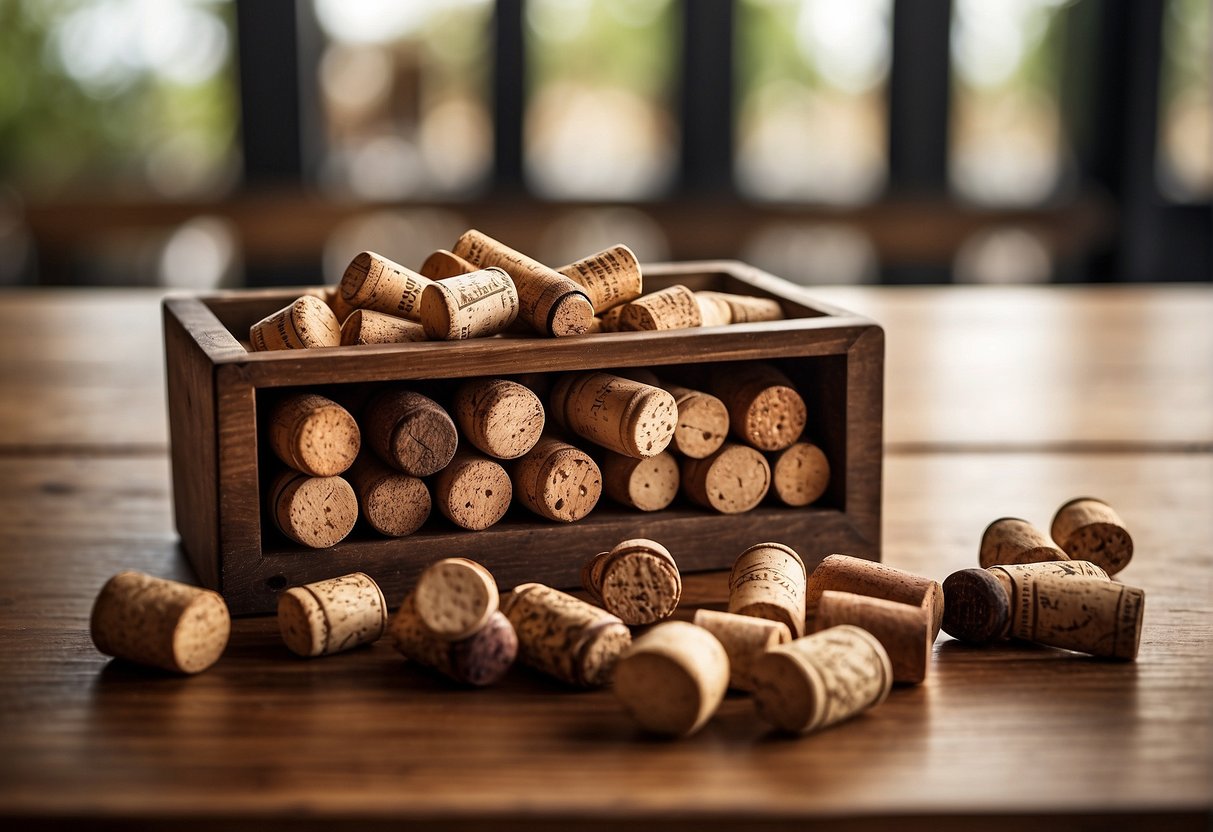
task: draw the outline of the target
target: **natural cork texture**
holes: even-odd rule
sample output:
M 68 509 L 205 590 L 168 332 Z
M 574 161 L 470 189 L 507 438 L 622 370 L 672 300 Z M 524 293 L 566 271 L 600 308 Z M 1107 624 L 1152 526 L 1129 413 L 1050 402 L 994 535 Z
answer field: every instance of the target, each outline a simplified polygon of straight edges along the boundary
M 430 515 L 432 504 L 430 492 L 424 480 L 388 467 L 374 454 L 362 453 L 346 475 L 357 496 L 362 516 L 378 533 L 392 537 L 408 536 L 420 529 Z
M 513 282 L 505 272 L 498 268 L 487 268 L 470 273 L 433 282 L 423 290 L 421 302 L 421 320 L 427 337 L 433 340 L 462 340 L 488 336 L 504 331 L 518 317 L 519 297 Z
M 718 451 L 703 459 L 683 459 L 681 467 L 681 476 L 684 493 L 698 505 L 726 514 L 746 512 L 758 505 L 766 494 L 770 485 L 771 473 L 768 462 L 761 453 L 745 445 L 727 442 Z
M 520 305 L 519 317 L 538 333 L 559 337 L 586 333 L 594 314 L 591 302 L 583 289 L 571 279 L 527 256 L 474 229 L 464 233 L 452 249 L 454 253 L 481 268 L 496 267 L 505 271 L 512 279 L 516 287 Z
M 666 619 L 673 613 L 681 597 L 682 587 L 681 576 L 673 556 L 664 546 L 653 540 L 639 538 L 626 540 L 588 562 L 582 576 L 583 586 L 602 607 L 630 626 L 647 625 Z
M 890 691 L 893 679 L 891 664 L 886 651 L 877 639 L 865 630 L 849 625 L 840 625 L 771 649 L 757 659 L 754 666 L 755 702 L 758 715 L 777 728 L 792 733 L 807 733 L 825 728 L 856 715 L 883 702 Z
M 359 572 L 288 589 L 279 598 L 277 617 L 280 632 L 287 647 L 299 656 L 312 657 L 334 654 L 376 641 L 383 633 L 387 624 L 387 608 L 383 594 L 376 582 L 364 573 Z
M 1139 647 L 1145 597 L 1143 590 L 1099 578 L 1040 575 L 1030 572 L 995 571 L 994 575 L 1008 592 L 1010 601 L 1010 636 L 1036 643 L 1118 660 L 1135 660 Z
M 787 376 L 771 365 L 757 362 L 741 362 L 721 365 L 712 376 L 712 392 L 722 400 L 728 409 L 732 434 L 742 441 L 764 451 L 778 451 L 790 446 L 800 438 L 807 422 L 807 409 L 804 401 Z
M 643 511 L 656 511 L 666 508 L 676 497 L 680 483 L 680 475 L 677 460 L 667 451 L 643 460 L 610 452 L 605 452 L 600 455 L 600 465 L 603 481 L 603 490 L 610 499 L 623 505 Z
M 618 657 L 631 643 L 631 632 L 618 617 L 579 599 L 541 584 L 527 583 L 519 586 L 502 599 L 502 609 L 517 633 L 520 659 L 523 663 L 569 684 L 585 687 L 601 687 L 609 682 Z
M 727 323 L 746 323 L 779 320 L 785 317 L 780 303 L 775 299 L 707 291 L 701 291 L 695 293 L 701 304 L 711 303 L 720 305 L 726 308 L 728 317 Z
M 508 510 L 512 499 L 513 487 L 509 474 L 500 464 L 474 451 L 460 449 L 445 468 L 434 477 L 435 500 L 441 513 L 454 524 L 464 529 L 478 531 L 488 528 L 502 519 Z
M 845 624 L 855 625 L 872 634 L 883 646 L 889 657 L 895 683 L 919 684 L 926 679 L 932 655 L 934 636 L 929 610 L 921 606 L 901 603 L 853 593 L 826 590 L 819 599 L 812 629 L 818 631 Z
M 767 542 L 752 546 L 739 555 L 730 572 L 728 612 L 782 622 L 797 639 L 805 634 L 805 604 L 806 570 L 802 559 L 794 550 L 784 544 Z
M 697 609 L 694 614 L 693 623 L 711 632 L 723 646 L 728 656 L 730 667 L 729 687 L 737 690 L 754 691 L 752 671 L 754 661 L 770 648 L 790 642 L 792 638 L 788 627 L 781 622 L 707 609 Z
M 581 286 L 590 300 L 596 315 L 640 297 L 642 290 L 642 275 L 638 260 L 633 252 L 625 245 L 619 244 L 562 267 L 556 270 Z
M 593 459 L 576 447 L 550 436 L 543 436 L 536 444 L 534 448 L 518 460 L 513 469 L 512 476 L 515 498 L 527 509 L 547 519 L 562 522 L 574 522 L 586 516 L 597 503 L 602 491 L 602 474 Z
M 656 626 L 637 639 L 620 658 L 614 671 L 613 690 L 624 709 L 642 728 L 656 734 L 677 737 L 689 736 L 703 727 L 717 710 L 727 689 L 729 677 L 729 659 L 723 646 L 709 631 L 685 621 L 670 621 Z
M 361 443 L 359 428 L 353 416 L 341 405 L 325 397 L 310 392 L 285 396 L 272 407 L 269 418 L 268 439 L 270 446 L 281 461 L 295 470 L 313 476 L 321 477 L 338 475 L 348 469 L 358 454 Z
M 719 449 L 726 439 L 729 428 L 729 413 L 723 402 L 714 395 L 668 383 L 661 383 L 660 386 L 673 396 L 677 407 L 677 421 L 670 447 L 681 455 L 697 459 L 707 457 Z
M 997 565 L 1029 563 L 1047 561 L 1064 561 L 1070 558 L 1038 529 L 1026 520 L 1008 517 L 995 520 L 984 530 L 979 549 L 979 561 L 982 568 Z
M 928 611 L 931 627 L 931 640 L 937 636 L 945 610 L 945 596 L 939 581 L 869 560 L 840 554 L 833 554 L 823 559 L 808 577 L 806 596 L 806 604 L 811 618 L 823 591 L 830 590 L 853 593 L 921 607 Z
M 432 280 L 439 280 L 471 273 L 478 270 L 475 265 L 445 249 L 439 249 L 429 255 L 420 268 L 418 273 Z
M 1012 574 L 1030 572 L 1038 576 L 1075 577 L 1092 577 L 1110 581 L 1110 574 L 1098 565 L 1089 561 L 1079 560 L 1068 560 L 1066 561 L 1050 561 L 1022 564 L 1011 564 L 989 567 L 989 571 L 996 573 L 1002 571 Z
M 702 327 L 729 325 L 732 321 L 732 313 L 729 304 L 719 296 L 719 293 L 699 291 L 694 293 L 696 302 L 699 307 Z
M 344 539 L 352 530 L 357 520 L 359 512 L 357 496 L 347 481 L 341 477 L 312 477 L 293 471 L 284 472 L 275 479 L 269 490 L 269 512 L 277 527 L 286 537 L 304 546 L 320 549 L 332 546 Z
M 676 285 L 642 296 L 623 307 L 619 321 L 619 331 L 647 331 L 692 328 L 701 326 L 702 320 L 700 310 L 693 292 L 683 285 Z
M 364 251 L 355 256 L 344 273 L 339 284 L 340 291 L 345 301 L 356 308 L 368 309 L 416 321 L 419 320 L 422 291 L 433 281 L 374 252 Z
M 458 442 L 458 434 L 453 420 L 438 403 L 427 397 L 413 391 L 393 390 L 378 394 L 366 407 L 364 422 L 364 437 L 367 443 L 383 460 L 404 473 L 416 476 L 428 476 L 444 468 L 454 455 Z
M 471 637 L 486 625 L 499 606 L 499 596 L 496 582 L 487 569 L 477 562 L 463 558 L 447 558 L 434 563 L 425 569 L 419 578 L 413 594 L 415 610 L 423 625 L 434 635 L 446 641 L 458 641 Z
M 468 381 L 460 385 L 452 399 L 452 413 L 463 436 L 482 452 L 498 459 L 516 459 L 531 449 L 541 436 L 545 423 L 545 413 L 540 397 L 522 384 L 502 379 L 486 378 Z
M 826 492 L 830 477 L 830 467 L 826 455 L 818 446 L 805 442 L 798 442 L 775 455 L 772 465 L 772 491 L 780 501 L 789 506 L 802 507 L 814 503 Z
M 1094 498 L 1078 498 L 1063 505 L 1054 516 L 1051 526 L 1051 537 L 1071 559 L 1091 561 L 1103 567 L 1110 576 L 1117 573 L 1130 563 L 1133 553 L 1133 541 L 1119 515 L 1107 504 Z
M 677 407 L 673 397 L 663 389 L 608 373 L 591 372 L 561 375 L 550 393 L 550 409 L 553 420 L 561 427 L 617 453 L 638 458 L 651 457 L 666 449 L 677 425 Z
M 100 591 L 93 605 L 90 622 L 91 637 L 98 650 L 107 655 L 177 673 L 192 674 L 205 670 L 217 661 L 227 644 L 230 632 L 230 615 L 221 596 L 212 591 L 128 570 L 111 577 Z
M 334 286 L 325 290 L 324 299 L 327 304 L 333 312 L 337 320 L 342 326 L 344 333 L 344 324 L 351 314 L 356 311 L 356 308 L 350 305 L 343 297 L 339 287 Z
M 436 636 L 425 627 L 416 613 L 414 596 L 410 593 L 403 601 L 391 624 L 390 631 L 398 651 L 408 659 L 436 670 L 459 684 L 474 686 L 485 686 L 497 683 L 504 677 L 516 658 L 519 644 L 513 627 L 501 612 L 494 612 L 483 627 L 470 637 L 457 641 L 447 641 Z
M 597 317 L 598 323 L 596 329 L 601 332 L 617 332 L 622 331 L 621 321 L 623 312 L 626 306 L 621 306 L 608 310 Z
M 250 326 L 250 344 L 253 351 L 264 351 L 334 347 L 341 345 L 341 326 L 336 316 L 328 305 L 318 297 L 306 295 Z
M 426 340 L 426 334 L 422 325 L 406 319 L 370 310 L 355 309 L 345 318 L 341 328 L 341 346 L 352 346 L 378 344 L 420 342 Z

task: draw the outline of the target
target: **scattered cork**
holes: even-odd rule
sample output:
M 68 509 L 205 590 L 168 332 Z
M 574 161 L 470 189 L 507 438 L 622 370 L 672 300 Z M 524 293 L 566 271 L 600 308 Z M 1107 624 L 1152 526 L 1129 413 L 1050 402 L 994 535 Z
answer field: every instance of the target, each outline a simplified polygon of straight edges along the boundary
M 463 558 L 446 558 L 429 565 L 420 576 L 413 594 L 415 610 L 422 623 L 432 634 L 446 641 L 459 641 L 470 637 L 483 628 L 499 606 L 499 596 L 496 583 L 490 572 L 477 562 Z
M 998 565 L 1028 563 L 1046 561 L 1064 561 L 1070 558 L 1054 545 L 1052 541 L 1028 521 L 1017 518 L 1006 517 L 994 521 L 984 530 L 979 549 L 979 561 L 982 567 Z
M 378 533 L 391 537 L 402 537 L 412 534 L 421 528 L 430 515 L 432 504 L 430 491 L 423 479 L 397 471 L 387 466 L 374 454 L 363 452 L 346 475 L 357 496 L 362 515 Z
M 870 633 L 882 644 L 890 659 L 894 682 L 920 684 L 927 677 L 935 636 L 932 626 L 930 610 L 919 605 L 908 604 L 847 592 L 827 590 L 819 598 L 812 628 L 818 631 L 845 624 L 855 625 Z
M 404 473 L 416 476 L 428 476 L 444 468 L 454 455 L 458 442 L 458 434 L 453 420 L 437 402 L 416 392 L 401 390 L 388 390 L 370 400 L 365 411 L 364 435 L 368 445 L 386 462 Z
M 343 576 L 288 589 L 280 595 L 277 612 L 278 625 L 285 644 L 293 652 L 302 657 L 313 657 L 338 653 L 376 641 L 384 632 L 387 622 L 387 606 L 382 592 L 376 582 L 364 573 L 358 572 Z
M 283 308 L 255 323 L 250 328 L 250 344 L 253 351 L 264 351 L 334 347 L 341 345 L 341 327 L 336 316 L 327 304 L 319 298 L 311 295 L 305 295 Z
M 1048 646 L 1061 648 L 1106 658 L 1130 661 L 1135 660 L 1139 647 L 1145 599 L 1144 590 L 1095 577 L 1043 575 L 1028 571 L 1011 572 L 997 569 L 991 571 L 1008 597 L 1010 606 L 1009 636 Z
M 771 365 L 758 362 L 736 362 L 720 366 L 712 377 L 712 392 L 724 402 L 729 411 L 731 431 L 738 439 L 763 451 L 778 451 L 790 446 L 799 439 L 806 425 L 807 413 L 805 402 L 786 375 Z
M 829 484 L 830 468 L 826 454 L 817 446 L 807 442 L 797 442 L 784 450 L 777 453 L 772 462 L 772 491 L 780 501 L 789 506 L 798 507 L 807 506 L 817 501 L 825 492 Z
M 416 611 L 414 595 L 410 593 L 405 598 L 391 624 L 390 631 L 398 651 L 408 659 L 436 670 L 459 684 L 481 687 L 497 683 L 504 677 L 516 658 L 518 642 L 513 626 L 500 611 L 494 612 L 482 628 L 468 638 L 456 641 L 444 640 L 435 635 L 423 624 Z
M 513 489 L 518 502 L 531 511 L 547 519 L 562 522 L 574 522 L 586 516 L 597 503 L 602 491 L 602 474 L 593 459 L 576 447 L 550 436 L 543 436 L 530 451 L 516 462 L 512 473 Z
M 694 293 L 685 286 L 675 285 L 640 297 L 623 307 L 619 321 L 619 331 L 645 331 L 693 328 L 701 326 L 702 318 Z
M 805 605 L 806 569 L 802 559 L 793 549 L 783 544 L 768 542 L 751 546 L 739 555 L 730 572 L 728 612 L 782 622 L 797 639 L 805 634 Z
M 563 374 L 553 386 L 550 396 L 551 417 L 559 426 L 614 452 L 638 458 L 653 456 L 665 450 L 671 439 L 677 423 L 677 407 L 672 396 L 660 388 L 604 372 Z
M 267 435 L 270 446 L 281 461 L 295 470 L 313 476 L 321 477 L 338 475 L 348 469 L 358 454 L 361 443 L 359 427 L 353 416 L 337 402 L 314 393 L 298 393 L 284 396 L 270 410 Z
M 404 343 L 426 341 L 426 332 L 421 324 L 391 315 L 370 310 L 355 309 L 345 318 L 341 328 L 341 346 L 352 346 L 375 344 Z
M 728 656 L 730 668 L 729 687 L 744 691 L 753 691 L 755 686 L 752 674 L 753 665 L 757 658 L 771 648 L 791 641 L 792 636 L 787 626 L 780 622 L 750 616 L 700 608 L 694 612 L 693 623 L 711 632 L 723 646 Z
M 1107 504 L 1094 498 L 1077 498 L 1066 503 L 1057 511 L 1051 524 L 1051 537 L 1070 558 L 1090 561 L 1102 566 L 1110 576 L 1119 572 L 1131 561 L 1133 553 L 1133 541 L 1119 515 Z
M 269 512 L 279 530 L 288 538 L 301 545 L 319 549 L 331 547 L 342 540 L 352 531 L 359 514 L 357 496 L 347 481 L 341 477 L 311 477 L 295 471 L 285 471 L 276 478 L 269 489 Z
M 709 291 L 699 291 L 694 294 L 701 304 L 709 303 L 723 305 L 727 310 L 727 323 L 746 323 L 779 320 L 785 317 L 781 305 L 776 299 Z
M 587 562 L 582 574 L 582 585 L 602 607 L 630 626 L 653 624 L 669 617 L 678 605 L 682 590 L 681 576 L 674 558 L 664 546 L 653 540 L 640 538 L 626 540 Z
M 343 299 L 353 307 L 372 310 L 415 321 L 419 321 L 422 291 L 433 281 L 374 252 L 364 251 L 355 256 L 342 276 L 339 286 Z
M 445 249 L 439 249 L 428 256 L 419 269 L 420 274 L 432 280 L 439 280 L 471 273 L 477 271 L 477 267 L 463 258 Z
M 512 499 L 513 489 L 509 474 L 499 463 L 473 451 L 460 449 L 445 468 L 436 475 L 434 480 L 435 498 L 440 512 L 453 523 L 463 529 L 478 531 L 491 527 L 503 518 L 508 510 Z
M 808 577 L 806 596 L 806 605 L 811 617 L 823 592 L 829 590 L 858 594 L 921 607 L 928 611 L 931 627 L 931 640 L 937 636 L 945 610 L 945 597 L 941 585 L 933 579 L 862 558 L 839 554 L 833 554 L 823 559 Z
M 603 482 L 603 490 L 610 499 L 623 505 L 642 511 L 656 511 L 668 507 L 676 497 L 680 483 L 680 476 L 677 460 L 667 451 L 654 456 L 641 459 L 605 451 L 600 456 L 600 466 Z
M 758 505 L 766 494 L 770 485 L 771 474 L 769 465 L 761 453 L 747 446 L 727 441 L 718 451 L 703 459 L 682 459 L 681 476 L 684 493 L 697 504 L 725 514 L 733 514 L 749 511 Z
M 619 244 L 557 269 L 561 273 L 581 286 L 590 300 L 596 315 L 626 303 L 640 296 L 642 291 L 642 276 L 639 263 L 634 253 L 625 245 Z
M 421 320 L 426 336 L 433 340 L 462 340 L 489 336 L 506 330 L 518 316 L 519 296 L 514 284 L 507 273 L 498 268 L 491 267 L 433 282 L 423 290 L 421 302 Z
M 545 423 L 545 413 L 540 397 L 522 384 L 502 379 L 485 378 L 466 381 L 457 389 L 452 402 L 452 413 L 464 437 L 485 454 L 500 459 L 516 459 L 531 449 L 541 436 Z

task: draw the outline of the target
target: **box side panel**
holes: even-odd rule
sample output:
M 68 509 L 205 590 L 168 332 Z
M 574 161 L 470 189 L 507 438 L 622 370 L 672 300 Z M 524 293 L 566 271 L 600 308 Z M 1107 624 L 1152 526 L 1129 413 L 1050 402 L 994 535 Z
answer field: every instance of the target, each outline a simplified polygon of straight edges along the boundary
M 219 490 L 219 531 L 225 596 L 230 584 L 229 573 L 241 564 L 259 558 L 261 551 L 261 520 L 257 462 L 258 444 L 255 390 L 240 365 L 226 365 L 219 368 L 216 378 L 218 426 L 217 437 Z

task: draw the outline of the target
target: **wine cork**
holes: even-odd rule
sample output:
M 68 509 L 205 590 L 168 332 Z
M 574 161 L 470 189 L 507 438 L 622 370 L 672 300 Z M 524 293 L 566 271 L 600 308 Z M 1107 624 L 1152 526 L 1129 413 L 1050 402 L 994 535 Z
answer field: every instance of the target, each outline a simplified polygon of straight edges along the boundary
M 593 313 L 592 304 L 582 288 L 573 280 L 534 260 L 475 230 L 469 230 L 462 235 L 452 249 L 454 253 L 481 268 L 496 267 L 506 271 L 516 285 L 520 306 L 518 315 L 538 333 L 559 337 L 583 333 L 588 330 Z
M 754 662 L 755 702 L 758 715 L 775 727 L 788 732 L 806 733 L 825 728 L 856 715 L 883 702 L 887 697 L 893 681 L 891 664 L 886 651 L 876 638 L 861 628 L 849 625 L 840 625 L 770 649 Z
M 340 288 L 336 286 L 326 288 L 323 298 L 333 312 L 339 324 L 344 328 L 344 323 L 348 318 L 356 309 L 345 300 L 341 293 Z
M 693 623 L 711 632 L 723 646 L 728 656 L 730 668 L 729 688 L 745 691 L 754 691 L 752 671 L 754 661 L 768 649 L 789 642 L 792 638 L 788 627 L 783 623 L 756 617 L 700 608 L 694 612 Z
M 343 274 L 339 286 L 343 299 L 354 307 L 372 310 L 415 321 L 419 321 L 422 291 L 434 281 L 373 252 L 365 251 L 355 256 Z
M 722 702 L 729 680 L 729 659 L 723 646 L 709 631 L 685 621 L 671 621 L 659 624 L 634 641 L 619 659 L 614 672 L 613 691 L 625 710 L 644 730 L 667 736 L 684 737 L 693 734 L 705 725 Z
M 540 397 L 522 384 L 502 379 L 485 378 L 467 381 L 460 385 L 452 399 L 452 413 L 464 437 L 485 454 L 500 459 L 516 459 L 532 448 L 541 436 L 545 422 L 545 413 Z
M 316 477 L 334 476 L 348 469 L 358 454 L 361 444 L 360 431 L 352 415 L 342 406 L 328 398 L 312 393 L 300 393 L 284 396 L 270 410 L 267 435 L 270 446 L 281 461 L 295 470 Z
M 645 331 L 693 328 L 701 326 L 702 317 L 693 292 L 683 285 L 676 285 L 644 295 L 628 303 L 620 314 L 619 331 Z
M 775 455 L 772 465 L 772 490 L 779 500 L 788 506 L 801 507 L 810 505 L 822 496 L 829 484 L 830 472 L 829 462 L 824 453 L 818 446 L 805 442 L 797 442 Z
M 478 453 L 461 449 L 454 456 L 449 464 L 435 476 L 434 485 L 436 502 L 441 513 L 454 524 L 464 529 L 478 531 L 488 528 L 502 519 L 508 510 L 513 496 L 513 486 L 508 472 L 498 463 Z
M 730 572 L 728 612 L 776 621 L 786 625 L 796 639 L 804 635 L 806 623 L 805 608 L 806 570 L 802 559 L 793 549 L 783 544 L 768 542 L 751 546 L 739 555 Z
M 559 268 L 558 272 L 571 279 L 583 288 L 592 305 L 596 315 L 626 303 L 640 296 L 642 291 L 642 275 L 638 260 L 633 252 L 625 245 L 619 244 Z
M 519 586 L 501 600 L 502 609 L 517 633 L 520 660 L 529 666 L 570 684 L 586 687 L 599 687 L 608 683 L 619 655 L 631 644 L 631 633 L 618 617 L 579 599 L 541 584 L 527 583 Z
M 506 329 L 518 316 L 519 298 L 513 282 L 505 272 L 498 268 L 487 268 L 470 273 L 433 282 L 423 290 L 421 302 L 421 319 L 427 337 L 433 340 L 462 340 L 493 335 Z
M 542 436 L 531 451 L 518 460 L 512 472 L 513 489 L 518 502 L 531 511 L 547 519 L 562 522 L 574 522 L 586 516 L 596 505 L 602 491 L 602 478 L 600 470 L 592 458 L 576 447 L 550 436 Z
M 881 643 L 889 657 L 895 682 L 917 684 L 924 681 L 928 673 L 934 640 L 930 611 L 921 606 L 902 603 L 846 592 L 828 590 L 822 593 L 813 621 L 814 632 L 845 624 L 855 625 L 870 633 Z
M 1021 564 L 1009 564 L 989 567 L 988 571 L 994 572 L 1003 571 L 1011 573 L 1031 572 L 1038 576 L 1079 577 L 1092 577 L 1110 581 L 1109 573 L 1098 565 L 1089 561 L 1077 560 L 1049 561 Z
M 979 549 L 979 562 L 983 568 L 997 565 L 1069 560 L 1068 556 L 1054 545 L 1043 533 L 1025 519 L 1005 517 L 994 521 L 984 530 Z
M 376 582 L 364 573 L 357 572 L 343 576 L 288 589 L 280 595 L 277 610 L 278 625 L 285 644 L 293 652 L 302 657 L 313 657 L 338 653 L 376 641 L 383 633 L 387 624 L 387 607 L 382 591 Z
M 743 323 L 779 320 L 785 317 L 780 303 L 775 299 L 710 291 L 702 291 L 694 293 L 701 303 L 721 304 L 728 309 L 728 323 Z
M 513 626 L 500 611 L 494 612 L 483 627 L 467 638 L 456 641 L 447 641 L 436 636 L 423 624 L 416 611 L 414 595 L 410 593 L 405 598 L 391 623 L 390 631 L 398 651 L 408 659 L 433 669 L 461 684 L 475 686 L 487 686 L 500 681 L 512 665 L 517 655 L 518 642 Z
M 341 541 L 351 532 L 358 518 L 358 504 L 357 497 L 348 482 L 339 476 L 327 477 L 312 477 L 293 471 L 285 471 L 275 479 L 269 491 L 269 513 L 278 529 L 291 540 L 309 548 L 327 548 Z
M 1139 647 L 1145 599 L 1144 590 L 1093 577 L 1042 575 L 1028 571 L 991 570 L 1010 599 L 1010 636 L 1036 643 L 1119 660 L 1135 660 Z
M 694 292 L 696 303 L 700 309 L 701 327 L 728 325 L 732 323 L 732 313 L 728 303 L 719 297 L 719 293 L 705 292 Z
M 250 343 L 253 351 L 264 351 L 332 347 L 341 346 L 341 327 L 334 313 L 324 301 L 314 296 L 306 295 L 250 326 Z
M 1103 567 L 1109 575 L 1117 574 L 1129 563 L 1133 554 L 1133 541 L 1118 514 L 1104 502 L 1093 498 L 1077 498 L 1066 503 L 1057 511 L 1051 524 L 1051 537 L 1070 558 L 1091 561 Z
M 439 249 L 430 254 L 419 269 L 420 274 L 432 280 L 439 280 L 462 275 L 477 271 L 477 267 L 463 258 L 445 249 Z
M 599 332 L 617 332 L 622 331 L 621 321 L 623 312 L 627 305 L 612 308 L 597 316 L 599 322 L 597 327 Z
M 677 495 L 680 482 L 680 475 L 677 461 L 670 453 L 664 452 L 648 458 L 639 459 L 607 451 L 600 454 L 600 466 L 604 493 L 615 502 L 643 511 L 656 511 L 668 507 Z
M 454 455 L 458 442 L 458 435 L 454 422 L 444 409 L 433 400 L 416 392 L 400 390 L 391 390 L 379 394 L 368 403 L 363 424 L 366 442 L 386 462 L 404 473 L 416 476 L 428 476 L 444 468 Z
M 658 384 L 673 396 L 677 409 L 677 421 L 670 447 L 684 456 L 699 459 L 706 457 L 718 450 L 727 437 L 729 426 L 729 413 L 723 402 L 715 395 L 663 382 Z
M 430 491 L 423 480 L 388 467 L 376 455 L 363 452 L 346 475 L 356 494 L 362 515 L 378 533 L 392 537 L 402 537 L 417 532 L 428 518 L 432 507 Z
M 681 477 L 684 493 L 697 504 L 725 514 L 746 512 L 758 505 L 769 490 L 771 471 L 764 456 L 753 448 L 727 441 L 718 451 L 703 459 L 683 459 L 681 465 Z
M 355 309 L 345 318 L 341 328 L 341 345 L 352 346 L 371 344 L 404 343 L 426 341 L 426 334 L 422 325 L 406 319 L 371 310 Z
M 205 670 L 217 661 L 227 644 L 230 632 L 230 616 L 222 597 L 216 592 L 132 571 L 124 571 L 110 578 L 100 591 L 93 605 L 90 620 L 90 636 L 98 650 L 107 655 L 177 673 L 192 674 Z
M 446 558 L 433 563 L 425 569 L 419 578 L 413 594 L 415 610 L 423 625 L 435 636 L 448 641 L 456 641 L 468 638 L 480 630 L 499 608 L 499 596 L 496 583 L 490 572 L 478 562 L 464 558 Z
M 660 388 L 604 372 L 563 374 L 554 384 L 549 400 L 553 420 L 561 427 L 617 453 L 639 458 L 654 456 L 664 450 L 671 440 L 677 421 L 677 407 L 672 396 Z
M 648 625 L 666 619 L 673 613 L 681 597 L 682 580 L 674 558 L 664 546 L 653 540 L 639 538 L 626 540 L 589 561 L 583 571 L 583 586 L 602 607 L 630 626 Z
M 806 404 L 786 375 L 771 365 L 757 362 L 738 362 L 722 365 L 712 376 L 712 390 L 725 404 L 729 413 L 731 430 L 738 439 L 764 451 L 778 451 L 790 446 L 800 438 L 807 420 Z
M 928 610 L 931 626 L 931 640 L 937 636 L 945 610 L 945 597 L 941 585 L 935 580 L 873 561 L 841 554 L 833 554 L 823 559 L 808 577 L 806 593 L 806 605 L 810 618 L 815 612 L 817 603 L 824 591 L 829 590 L 853 593 L 921 607 Z

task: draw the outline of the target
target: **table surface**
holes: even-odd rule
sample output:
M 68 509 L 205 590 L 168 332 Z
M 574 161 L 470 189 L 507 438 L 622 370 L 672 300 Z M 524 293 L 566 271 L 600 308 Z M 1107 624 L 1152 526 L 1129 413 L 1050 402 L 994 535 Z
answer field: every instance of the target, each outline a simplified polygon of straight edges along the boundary
M 827 732 L 793 740 L 764 730 L 748 698 L 731 695 L 704 731 L 679 743 L 651 740 L 632 727 L 607 691 L 574 692 L 522 670 L 490 690 L 460 690 L 401 660 L 387 641 L 331 658 L 297 661 L 282 647 L 272 618 L 237 619 L 228 651 L 214 668 L 191 679 L 150 674 L 109 661 L 92 647 L 86 627 L 92 599 L 110 574 L 129 568 L 191 581 L 172 523 L 158 295 L 151 291 L 32 291 L 0 295 L 0 515 L 5 543 L 0 571 L 0 819 L 38 828 L 112 823 L 115 828 L 395 829 L 412 820 L 448 828 L 534 829 L 660 822 L 670 828 L 931 828 L 1067 828 L 1135 822 L 1153 828 L 1208 828 L 1213 797 L 1213 289 L 1197 288 L 950 288 L 821 288 L 815 295 L 881 321 L 887 332 L 884 560 L 936 578 L 975 564 L 980 532 L 996 516 L 1019 515 L 1046 526 L 1057 506 L 1070 497 L 1095 493 L 1117 507 L 1136 539 L 1137 556 L 1120 577 L 1148 593 L 1141 652 L 1136 663 L 1111 663 L 1020 644 L 972 650 L 941 634 L 926 684 L 895 689 L 885 705 Z M 720 605 L 727 595 L 723 574 L 687 576 L 685 602 Z

